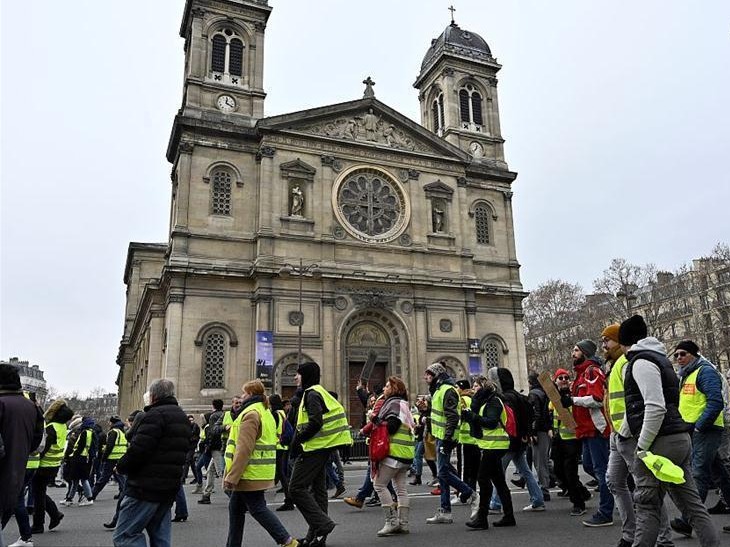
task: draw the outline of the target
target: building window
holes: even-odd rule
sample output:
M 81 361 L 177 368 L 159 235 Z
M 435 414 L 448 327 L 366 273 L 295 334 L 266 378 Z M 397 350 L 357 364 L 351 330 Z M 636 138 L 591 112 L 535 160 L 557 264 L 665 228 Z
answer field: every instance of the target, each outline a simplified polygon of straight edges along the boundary
M 459 91 L 460 118 L 462 130 L 465 129 L 479 132 L 483 132 L 482 95 L 470 84 L 468 84 Z
M 237 85 L 242 85 L 244 42 L 231 28 L 224 28 L 214 34 L 211 39 L 211 51 L 210 62 L 211 78 L 216 81 Z
M 444 122 L 444 104 L 443 93 L 439 93 L 439 94 L 434 100 L 432 104 L 432 111 L 433 129 L 440 137 L 443 133 L 445 123 Z
M 475 207 L 474 212 L 474 218 L 477 243 L 480 244 L 491 244 L 490 223 L 490 212 L 486 205 L 480 204 Z
M 214 171 L 212 178 L 211 193 L 211 214 L 222 215 L 231 215 L 231 198 L 232 178 L 230 173 L 224 170 Z
M 500 350 L 498 344 L 493 341 L 485 343 L 483 351 L 485 370 L 491 368 L 500 366 Z
M 226 338 L 222 331 L 212 331 L 206 336 L 204 344 L 203 361 L 203 388 L 225 388 L 225 383 Z

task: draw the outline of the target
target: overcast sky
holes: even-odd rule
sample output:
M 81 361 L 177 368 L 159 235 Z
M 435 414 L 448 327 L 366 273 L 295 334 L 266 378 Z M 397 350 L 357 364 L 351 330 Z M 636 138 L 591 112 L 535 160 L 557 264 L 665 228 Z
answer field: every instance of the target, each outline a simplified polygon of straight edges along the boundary
M 730 241 L 730 23 L 730 1 L 659 0 L 635 2 L 453 0 L 458 25 L 484 37 L 503 68 L 498 75 L 501 119 L 507 162 L 519 175 L 514 185 L 515 226 L 522 281 L 528 290 L 550 278 L 560 278 L 589 287 L 613 256 L 670 269 L 709 251 L 717 241 Z M 129 241 L 166 242 L 170 192 L 169 166 L 164 155 L 173 118 L 181 102 L 183 41 L 178 35 L 184 0 L 68 1 L 2 1 L 2 220 L 0 298 L 0 359 L 16 356 L 41 366 L 49 383 L 59 389 L 87 392 L 96 385 L 114 391 L 118 345 L 122 334 L 125 294 L 123 271 Z M 360 98 L 365 76 L 374 78 L 376 97 L 419 123 L 417 92 L 412 86 L 427 48 L 449 23 L 448 1 L 421 0 L 383 1 L 269 0 L 274 9 L 267 29 L 265 57 L 266 116 Z

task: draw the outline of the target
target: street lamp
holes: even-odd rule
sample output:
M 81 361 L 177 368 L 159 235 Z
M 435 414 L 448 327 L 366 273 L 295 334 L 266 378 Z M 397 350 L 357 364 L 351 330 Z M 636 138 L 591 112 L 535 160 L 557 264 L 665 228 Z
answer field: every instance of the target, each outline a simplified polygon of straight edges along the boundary
M 299 280 L 297 324 L 298 328 L 298 350 L 297 361 L 298 365 L 302 365 L 302 335 L 303 317 L 302 306 L 303 284 L 303 277 L 308 274 L 317 279 L 321 278 L 322 274 L 318 264 L 311 264 L 304 267 L 302 258 L 299 258 L 299 266 L 287 263 L 279 269 L 279 275 L 283 278 L 287 278 L 293 275 L 298 276 Z

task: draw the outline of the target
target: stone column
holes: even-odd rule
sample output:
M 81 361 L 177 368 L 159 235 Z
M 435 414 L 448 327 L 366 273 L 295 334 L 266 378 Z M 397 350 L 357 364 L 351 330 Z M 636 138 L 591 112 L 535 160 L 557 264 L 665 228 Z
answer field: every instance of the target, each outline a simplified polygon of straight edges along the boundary
M 259 150 L 256 157 L 260 163 L 259 168 L 259 221 L 258 232 L 261 234 L 273 234 L 274 212 L 274 208 L 273 187 L 275 182 L 274 173 L 273 158 L 275 154 L 275 149 L 267 145 L 262 145 Z
M 415 366 L 415 370 L 411 371 L 411 384 L 408 389 L 414 393 L 421 393 L 427 387 L 421 378 L 423 370 L 431 363 L 427 363 L 427 351 L 426 349 L 428 336 L 427 315 L 427 308 L 425 303 L 416 301 L 414 305 L 415 328 L 412 352 L 414 356 Z
M 173 288 L 169 294 L 166 312 L 167 346 L 160 376 L 170 379 L 177 385 L 179 382 L 179 372 L 182 358 L 183 338 L 183 320 L 184 302 L 185 296 L 182 288 L 176 289 Z
M 460 228 L 460 236 L 456 245 L 460 245 L 462 254 L 471 255 L 472 253 L 471 247 L 473 230 L 471 228 L 470 224 L 473 223 L 473 219 L 468 213 L 470 204 L 468 196 L 467 181 L 466 177 L 459 177 L 457 180 L 457 189 L 454 210 L 459 212 L 458 216 L 458 220 Z M 473 272 L 473 266 L 471 261 L 469 261 L 469 273 Z M 467 273 L 466 267 L 464 273 Z
M 327 297 L 322 299 L 321 313 L 322 359 L 322 364 L 323 380 L 325 385 L 338 386 L 334 389 L 340 393 L 340 401 L 346 406 L 349 395 L 347 392 L 347 387 L 343 383 L 342 366 L 338 355 L 336 355 L 335 342 L 334 298 Z

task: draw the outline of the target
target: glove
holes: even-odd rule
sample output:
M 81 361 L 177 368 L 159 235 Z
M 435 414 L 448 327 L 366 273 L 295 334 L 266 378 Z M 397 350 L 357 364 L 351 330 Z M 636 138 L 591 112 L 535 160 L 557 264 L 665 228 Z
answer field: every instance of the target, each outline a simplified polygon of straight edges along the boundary
M 471 423 L 474 419 L 474 414 L 471 409 L 466 409 L 462 410 L 461 416 L 462 420 L 467 421 L 465 422 Z
M 573 400 L 569 393 L 561 393 L 561 403 L 564 408 L 568 408 L 572 406 L 573 406 Z
M 456 443 L 452 440 L 448 439 L 443 439 L 440 444 L 440 453 L 443 455 L 447 455 L 456 447 Z

